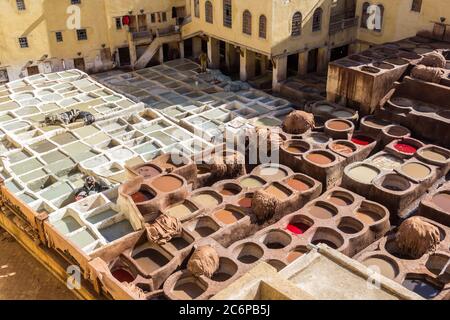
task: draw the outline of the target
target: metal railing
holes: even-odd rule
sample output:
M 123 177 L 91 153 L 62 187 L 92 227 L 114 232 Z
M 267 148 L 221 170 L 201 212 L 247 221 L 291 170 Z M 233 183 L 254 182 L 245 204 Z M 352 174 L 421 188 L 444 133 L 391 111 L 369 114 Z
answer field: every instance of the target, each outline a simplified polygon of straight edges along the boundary
M 345 15 L 344 18 L 339 20 L 330 21 L 329 31 L 329 35 L 333 35 L 340 32 L 344 31 L 346 29 L 352 28 L 357 26 L 358 25 L 359 17 L 345 18 Z

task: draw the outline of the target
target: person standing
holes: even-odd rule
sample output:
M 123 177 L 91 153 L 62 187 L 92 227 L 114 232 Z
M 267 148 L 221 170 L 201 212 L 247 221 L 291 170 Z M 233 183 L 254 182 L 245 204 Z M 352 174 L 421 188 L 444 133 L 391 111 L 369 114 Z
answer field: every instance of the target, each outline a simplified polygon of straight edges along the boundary
M 201 73 L 206 73 L 207 71 L 208 61 L 208 57 L 206 53 L 202 52 L 199 57 L 201 68 Z

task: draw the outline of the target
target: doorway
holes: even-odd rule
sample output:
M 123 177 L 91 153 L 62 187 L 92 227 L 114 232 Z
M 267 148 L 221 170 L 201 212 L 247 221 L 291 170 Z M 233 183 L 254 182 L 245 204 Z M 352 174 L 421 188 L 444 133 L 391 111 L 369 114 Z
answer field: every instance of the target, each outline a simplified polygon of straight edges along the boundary
M 138 15 L 138 27 L 140 32 L 143 31 L 147 31 L 147 18 L 146 14 L 140 14 L 142 15 Z
M 131 17 L 130 15 L 129 30 L 131 32 L 137 32 L 138 30 L 138 28 L 136 16 L 132 15 Z
M 345 57 L 348 56 L 349 46 L 350 45 L 347 45 L 343 46 L 331 49 L 330 57 L 330 61 L 334 61 Z
M 85 71 L 85 62 L 84 58 L 75 58 L 74 61 L 74 67 L 79 70 L 84 71 Z
M 27 72 L 28 76 L 30 76 L 35 75 L 40 73 L 39 70 L 38 66 L 29 66 L 31 67 L 27 67 Z
M 317 61 L 318 57 L 318 53 L 319 49 L 313 49 L 315 50 L 310 50 L 308 53 L 308 67 L 307 71 L 308 73 L 312 73 L 317 72 L 318 65 Z
M 118 48 L 119 60 L 119 65 L 122 66 L 127 66 L 131 65 L 131 59 L 130 54 L 129 47 Z
M 293 54 L 288 56 L 287 62 L 287 66 L 288 76 L 295 76 L 298 74 L 299 70 L 299 54 L 297 53 L 298 54 Z
M 191 38 L 184 40 L 184 52 L 185 58 L 191 58 L 193 55 L 193 42 L 192 38 Z

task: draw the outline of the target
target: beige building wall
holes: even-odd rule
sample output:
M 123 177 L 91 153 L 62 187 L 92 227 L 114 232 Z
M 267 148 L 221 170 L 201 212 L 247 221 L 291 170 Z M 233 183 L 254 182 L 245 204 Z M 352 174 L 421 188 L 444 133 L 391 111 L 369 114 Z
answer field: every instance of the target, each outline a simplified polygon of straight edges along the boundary
M 411 11 L 413 0 L 358 0 L 356 12 L 362 18 L 363 7 L 364 3 L 369 3 L 373 5 L 384 5 L 383 23 L 381 32 L 366 29 L 361 27 L 361 19 L 359 23 L 357 38 L 360 45 L 360 50 L 366 49 L 369 45 L 378 44 L 395 41 L 414 36 L 420 31 L 432 31 L 435 22 L 440 22 L 441 17 L 446 18 L 446 22 L 450 23 L 450 1 L 446 0 L 422 0 L 422 7 L 420 12 Z

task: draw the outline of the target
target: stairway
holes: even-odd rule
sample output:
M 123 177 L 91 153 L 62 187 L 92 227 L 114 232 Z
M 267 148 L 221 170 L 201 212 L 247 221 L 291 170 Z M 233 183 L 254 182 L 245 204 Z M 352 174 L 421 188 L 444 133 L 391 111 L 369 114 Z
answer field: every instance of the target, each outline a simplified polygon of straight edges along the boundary
M 164 35 L 159 35 L 156 37 L 154 39 L 142 55 L 136 62 L 134 65 L 134 69 L 141 69 L 146 67 L 146 66 L 151 60 L 154 56 L 159 50 L 161 46 L 167 43 L 173 42 L 177 42 L 181 40 L 181 35 L 178 33 L 171 33 Z

